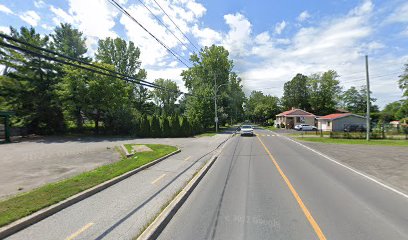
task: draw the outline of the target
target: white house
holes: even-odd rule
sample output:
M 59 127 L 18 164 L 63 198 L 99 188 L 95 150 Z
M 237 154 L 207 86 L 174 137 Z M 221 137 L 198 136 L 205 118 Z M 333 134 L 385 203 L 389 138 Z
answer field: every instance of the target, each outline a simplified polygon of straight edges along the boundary
M 320 129 L 324 131 L 344 131 L 344 129 L 351 125 L 357 125 L 365 128 L 366 124 L 366 117 L 350 113 L 333 113 L 335 114 L 331 114 L 324 116 L 318 118 L 318 129 Z
M 315 120 L 316 116 L 313 114 L 308 112 L 301 109 L 297 109 L 293 108 L 292 110 L 289 110 L 276 115 L 275 126 L 280 127 L 282 123 L 284 125 L 286 129 L 291 129 L 295 126 L 299 124 L 306 124 L 310 125 L 315 126 Z

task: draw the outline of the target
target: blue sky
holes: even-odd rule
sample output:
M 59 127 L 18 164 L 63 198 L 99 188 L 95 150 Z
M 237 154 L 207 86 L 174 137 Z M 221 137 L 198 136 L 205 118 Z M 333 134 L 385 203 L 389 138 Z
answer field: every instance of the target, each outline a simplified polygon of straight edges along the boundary
M 262 90 L 266 93 L 281 96 L 283 84 L 298 73 L 309 74 L 326 71 L 332 69 L 339 73 L 342 86 L 346 89 L 351 86 L 361 86 L 364 82 L 364 55 L 369 54 L 371 82 L 374 97 L 378 99 L 376 103 L 381 106 L 401 98 L 402 93 L 397 86 L 398 75 L 402 73 L 404 63 L 408 63 L 408 2 L 401 0 L 374 1 L 366 0 L 318 0 L 300 1 L 288 0 L 236 1 L 198 0 L 156 0 L 198 47 L 215 44 L 226 46 L 235 64 L 235 69 L 243 79 L 244 89 L 248 93 L 252 90 Z M 86 37 L 90 56 L 96 49 L 98 39 L 117 36 L 133 41 L 140 47 L 142 64 L 148 73 L 148 80 L 163 77 L 173 79 L 184 89 L 180 74 L 185 67 L 132 21 L 122 15 L 105 0 L 59 0 L 55 1 L 37 0 L 33 1 L 19 0 L 3 0 L 0 4 L 0 30 L 8 33 L 8 26 L 18 27 L 32 25 L 41 33 L 48 34 L 59 23 L 68 22 L 80 29 Z M 121 4 L 139 21 L 154 34 L 180 55 L 187 59 L 192 47 L 152 0 L 142 0 L 190 49 L 187 49 L 179 42 L 136 0 L 119 0 Z

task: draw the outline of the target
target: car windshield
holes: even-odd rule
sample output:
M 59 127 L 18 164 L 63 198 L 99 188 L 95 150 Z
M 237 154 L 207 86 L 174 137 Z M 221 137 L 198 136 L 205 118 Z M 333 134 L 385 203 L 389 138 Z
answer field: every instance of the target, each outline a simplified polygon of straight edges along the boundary
M 246 125 L 245 125 L 240 128 L 244 129 L 248 129 L 252 128 L 252 126 Z

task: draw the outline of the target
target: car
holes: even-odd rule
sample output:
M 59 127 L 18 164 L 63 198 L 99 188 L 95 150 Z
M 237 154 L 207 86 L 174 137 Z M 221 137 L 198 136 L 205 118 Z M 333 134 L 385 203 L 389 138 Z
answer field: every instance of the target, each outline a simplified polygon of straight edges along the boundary
M 349 125 L 345 127 L 344 132 L 365 132 L 366 130 L 367 129 L 363 126 L 361 125 L 357 125 L 351 124 L 353 125 Z
M 298 124 L 300 125 L 296 125 L 294 128 L 295 130 L 302 131 L 316 131 L 317 129 L 316 127 L 311 125 L 305 124 Z
M 244 125 L 240 127 L 240 132 L 241 136 L 248 135 L 252 136 L 254 135 L 254 131 L 252 126 L 250 125 Z

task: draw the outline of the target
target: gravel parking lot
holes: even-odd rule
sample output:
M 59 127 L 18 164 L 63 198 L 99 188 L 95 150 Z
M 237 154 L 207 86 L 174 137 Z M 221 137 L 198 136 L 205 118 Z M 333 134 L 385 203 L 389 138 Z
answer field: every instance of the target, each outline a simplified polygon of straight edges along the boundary
M 355 169 L 363 172 L 406 193 L 408 193 L 408 148 L 406 147 L 383 146 L 367 145 L 360 145 L 334 144 L 316 143 L 302 141 L 302 143 L 325 154 L 338 160 Z

